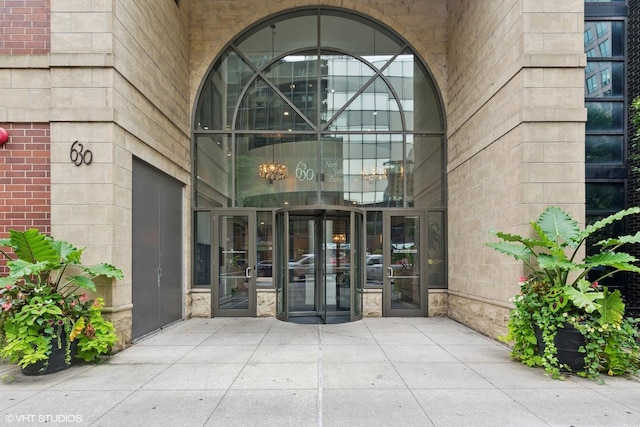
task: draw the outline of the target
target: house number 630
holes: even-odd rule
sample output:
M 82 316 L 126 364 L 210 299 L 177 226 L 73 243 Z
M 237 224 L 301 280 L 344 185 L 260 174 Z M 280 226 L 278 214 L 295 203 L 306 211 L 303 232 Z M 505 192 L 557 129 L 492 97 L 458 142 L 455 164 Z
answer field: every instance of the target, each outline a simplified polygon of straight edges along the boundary
M 307 167 L 306 163 L 300 162 L 299 162 L 296 167 L 296 172 L 295 170 L 296 178 L 300 181 L 310 181 L 314 179 L 314 170 L 310 168 Z
M 89 150 L 84 150 L 83 144 L 76 141 L 72 145 L 70 151 L 70 158 L 73 163 L 77 166 L 83 165 L 83 163 L 87 165 L 91 164 L 92 160 L 92 152 Z

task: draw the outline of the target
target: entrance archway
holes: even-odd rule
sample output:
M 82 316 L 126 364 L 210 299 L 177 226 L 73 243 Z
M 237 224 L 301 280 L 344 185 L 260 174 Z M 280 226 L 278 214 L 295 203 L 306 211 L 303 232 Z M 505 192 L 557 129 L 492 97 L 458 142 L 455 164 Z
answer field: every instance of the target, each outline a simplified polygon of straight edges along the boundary
M 411 262 L 411 269 L 393 270 L 400 251 L 413 251 L 406 241 L 384 240 L 380 230 L 395 221 L 416 230 L 423 228 L 445 234 L 445 129 L 441 98 L 427 67 L 403 39 L 386 26 L 345 9 L 315 7 L 297 10 L 266 19 L 240 35 L 218 56 L 199 91 L 193 124 L 194 142 L 194 285 L 211 287 L 213 314 L 256 315 L 260 299 L 251 294 L 268 285 L 284 299 L 284 283 L 277 282 L 278 267 L 284 269 L 281 278 L 288 278 L 288 265 L 303 253 L 278 253 L 291 225 L 309 227 L 309 233 L 318 233 L 341 219 L 327 219 L 328 212 L 361 211 L 350 223 L 360 221 L 359 233 L 364 237 L 358 256 L 365 262 L 370 254 L 375 279 L 366 279 L 366 269 L 361 270 L 364 286 L 382 294 L 388 304 L 379 311 L 385 315 L 426 315 L 428 278 L 444 277 L 444 240 L 429 240 L 429 253 L 422 253 L 436 262 Z M 320 265 L 314 260 L 312 293 L 305 293 L 304 304 L 296 306 L 294 295 L 278 306 L 278 317 L 294 315 L 297 307 L 326 321 L 322 297 L 333 303 L 333 294 L 315 284 L 317 280 L 333 280 L 325 258 Z M 210 219 L 222 210 L 238 210 L 239 219 L 228 211 L 228 223 L 211 225 Z M 280 174 L 272 176 L 257 172 L 276 162 Z M 276 217 L 295 214 L 303 216 L 276 223 Z M 329 248 L 306 247 L 307 255 Z M 403 214 L 417 215 L 418 220 L 403 221 Z M 387 239 L 405 239 L 390 230 Z M 246 240 L 239 240 L 240 230 L 249 230 Z M 326 235 L 318 235 L 312 243 L 323 240 L 330 245 Z M 250 211 L 262 216 L 263 221 L 246 214 Z M 401 282 L 411 283 L 401 289 L 396 285 Z M 386 272 L 404 273 L 394 278 Z M 223 230 L 216 235 L 207 229 Z M 447 286 L 443 279 L 436 287 Z M 220 242 L 223 236 L 236 236 Z M 431 217 L 438 218 L 431 228 Z

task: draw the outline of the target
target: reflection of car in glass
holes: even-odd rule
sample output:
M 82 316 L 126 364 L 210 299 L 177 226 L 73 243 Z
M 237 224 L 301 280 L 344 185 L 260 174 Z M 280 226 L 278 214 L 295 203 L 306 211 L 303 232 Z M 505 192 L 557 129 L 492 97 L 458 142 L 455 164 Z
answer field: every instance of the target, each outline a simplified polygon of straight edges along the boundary
M 383 255 L 379 254 L 374 254 L 366 257 L 366 263 L 367 282 L 375 282 L 382 283 L 383 277 Z M 400 262 L 400 263 L 391 264 L 389 267 L 393 268 L 394 275 L 402 275 L 400 269 L 407 270 L 411 267 L 407 264 L 404 264 Z M 388 275 L 388 271 L 386 274 Z
M 264 260 L 257 263 L 257 276 L 260 277 L 272 277 L 273 273 L 272 270 L 273 269 L 272 260 Z
M 306 274 L 313 273 L 315 259 L 314 254 L 304 254 L 299 258 L 295 261 L 289 262 L 289 270 L 290 280 L 303 280 Z

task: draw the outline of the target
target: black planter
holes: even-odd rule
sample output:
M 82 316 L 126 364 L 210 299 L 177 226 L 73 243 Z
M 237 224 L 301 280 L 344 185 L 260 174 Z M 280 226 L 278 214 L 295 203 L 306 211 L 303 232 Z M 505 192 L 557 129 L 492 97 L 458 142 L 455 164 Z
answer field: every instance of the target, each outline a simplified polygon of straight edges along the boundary
M 570 324 L 565 324 L 562 328 L 558 329 L 554 341 L 557 351 L 557 358 L 560 365 L 565 365 L 572 371 L 584 371 L 585 365 L 585 354 L 578 351 L 580 347 L 585 345 L 585 340 L 583 335 Z M 538 345 L 538 354 L 543 355 L 545 348 L 545 344 L 543 340 L 541 330 L 535 325 L 534 329 Z
M 52 349 L 47 361 L 41 361 L 28 365 L 20 370 L 24 375 L 31 376 L 50 374 L 62 371 L 67 369 L 71 366 L 77 350 L 77 341 L 74 340 L 71 344 L 70 351 L 70 358 L 69 363 L 66 363 L 66 351 L 67 349 L 66 334 L 63 330 L 60 343 L 62 348 L 58 348 L 58 339 L 54 338 L 52 341 Z

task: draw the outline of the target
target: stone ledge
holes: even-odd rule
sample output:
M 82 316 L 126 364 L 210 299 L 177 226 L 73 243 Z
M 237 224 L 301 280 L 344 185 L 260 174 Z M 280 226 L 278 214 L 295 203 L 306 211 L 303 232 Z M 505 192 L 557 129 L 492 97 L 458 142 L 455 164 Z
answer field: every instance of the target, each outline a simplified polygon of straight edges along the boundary
M 459 295 L 449 294 L 449 300 L 448 317 L 461 323 L 483 334 L 495 339 L 507 333 L 507 329 L 506 324 L 508 320 L 511 309 L 497 304 L 493 304 L 488 301 L 483 301 Z

